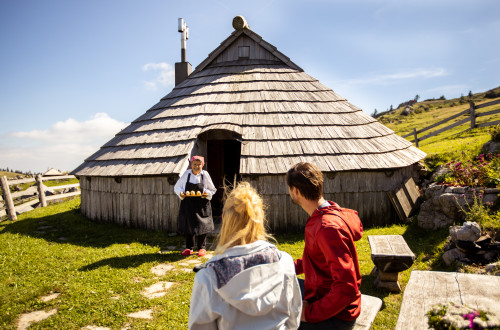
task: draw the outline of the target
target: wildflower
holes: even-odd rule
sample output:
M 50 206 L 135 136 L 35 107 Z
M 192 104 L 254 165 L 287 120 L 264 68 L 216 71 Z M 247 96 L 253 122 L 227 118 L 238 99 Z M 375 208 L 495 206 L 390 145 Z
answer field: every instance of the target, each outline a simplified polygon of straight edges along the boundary
M 467 314 L 463 314 L 463 318 L 466 319 L 468 319 L 470 323 L 469 324 L 469 328 L 474 329 L 480 329 L 480 328 L 476 323 L 475 325 L 474 321 L 473 321 L 476 316 L 480 316 L 480 313 L 476 310 L 474 310 L 474 311 Z

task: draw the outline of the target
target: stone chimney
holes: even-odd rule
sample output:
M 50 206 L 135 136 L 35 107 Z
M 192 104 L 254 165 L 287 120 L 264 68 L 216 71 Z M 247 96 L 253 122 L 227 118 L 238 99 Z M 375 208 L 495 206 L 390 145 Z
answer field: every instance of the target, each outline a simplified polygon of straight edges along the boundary
M 178 30 L 181 34 L 181 62 L 175 62 L 175 84 L 176 86 L 186 79 L 192 71 L 192 67 L 190 63 L 186 61 L 186 41 L 189 36 L 189 29 L 183 19 L 179 17 L 178 22 Z

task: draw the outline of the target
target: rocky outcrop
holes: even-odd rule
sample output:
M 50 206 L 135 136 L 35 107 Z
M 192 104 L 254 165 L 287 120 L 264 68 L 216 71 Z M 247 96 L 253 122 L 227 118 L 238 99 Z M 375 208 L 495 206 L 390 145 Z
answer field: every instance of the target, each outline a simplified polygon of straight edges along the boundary
M 417 220 L 419 227 L 426 229 L 437 229 L 449 227 L 455 223 L 460 222 L 464 220 L 464 214 L 462 209 L 466 210 L 468 206 L 474 204 L 474 199 L 481 200 L 483 204 L 490 203 L 495 203 L 499 198 L 500 189 L 494 188 L 483 188 L 485 189 L 466 187 L 456 187 L 432 183 L 425 191 L 424 197 L 425 201 L 421 205 L 419 214 Z M 480 193 L 483 198 L 478 198 Z
M 500 150 L 500 141 L 495 141 L 491 140 L 487 142 L 482 146 L 482 150 L 481 150 L 484 154 L 493 153 L 498 153 Z
M 500 254 L 500 243 L 495 241 L 495 239 L 486 234 L 482 233 L 480 225 L 475 222 L 465 222 L 463 226 L 451 226 L 449 229 L 450 235 L 448 238 L 448 242 L 444 247 L 445 252 L 442 257 L 446 265 L 452 265 L 453 263 L 462 264 L 487 264 L 496 261 Z

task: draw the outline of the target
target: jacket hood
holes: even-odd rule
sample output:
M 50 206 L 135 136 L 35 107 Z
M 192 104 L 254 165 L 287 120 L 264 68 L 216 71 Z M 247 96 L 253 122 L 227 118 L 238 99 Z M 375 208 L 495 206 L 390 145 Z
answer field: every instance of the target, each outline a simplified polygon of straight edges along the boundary
M 340 217 L 350 230 L 354 241 L 357 241 L 361 239 L 363 234 L 363 226 L 361 220 L 358 215 L 358 212 L 354 210 L 340 207 L 339 205 L 331 201 L 327 201 L 332 205 L 319 209 L 314 212 L 323 212 L 323 214 L 331 214 Z
M 226 302 L 245 314 L 255 316 L 266 315 L 272 310 L 276 308 L 280 301 L 283 290 L 285 272 L 294 273 L 294 269 L 284 270 L 282 265 L 278 260 L 283 256 L 272 244 L 262 241 L 258 241 L 244 246 L 239 246 L 229 249 L 224 253 L 213 258 L 208 263 L 226 258 L 225 265 L 234 270 L 228 270 L 230 272 L 249 263 L 249 259 L 256 260 L 262 259 L 262 253 L 266 253 L 271 247 L 273 252 L 278 254 L 276 261 L 268 263 L 263 263 L 244 269 L 235 275 L 226 283 L 217 290 L 220 295 Z
M 255 266 L 242 272 L 231 279 L 226 285 L 219 289 L 221 297 L 237 309 L 246 314 L 254 316 L 265 315 L 275 308 L 280 301 L 281 292 L 283 291 L 283 273 L 280 269 L 279 261 L 275 263 Z M 241 283 L 246 283 L 248 286 L 242 286 Z

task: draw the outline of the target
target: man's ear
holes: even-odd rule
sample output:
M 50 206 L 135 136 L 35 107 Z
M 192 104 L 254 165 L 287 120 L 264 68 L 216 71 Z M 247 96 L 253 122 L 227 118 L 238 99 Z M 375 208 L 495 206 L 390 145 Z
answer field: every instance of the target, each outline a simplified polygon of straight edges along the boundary
M 293 186 L 289 188 L 293 193 L 294 195 L 298 195 L 302 196 L 300 193 L 299 189 L 296 187 Z

